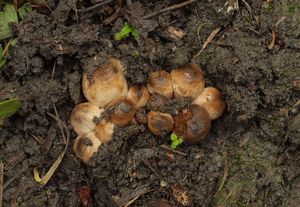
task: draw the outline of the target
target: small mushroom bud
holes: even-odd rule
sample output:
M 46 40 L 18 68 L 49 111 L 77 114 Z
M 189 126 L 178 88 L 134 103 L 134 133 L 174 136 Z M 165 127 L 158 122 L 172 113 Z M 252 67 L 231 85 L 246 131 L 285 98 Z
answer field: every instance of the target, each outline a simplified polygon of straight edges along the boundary
M 77 157 L 79 158 L 86 163 L 88 163 L 93 154 L 96 153 L 98 149 L 101 144 L 101 142 L 96 136 L 94 132 L 92 132 L 84 136 L 80 136 L 76 138 L 75 143 L 74 141 L 73 149 Z
M 129 124 L 133 118 L 135 114 L 136 110 L 136 107 L 134 103 L 129 99 L 124 97 L 114 101 L 108 106 L 109 116 L 109 121 L 118 126 L 125 126 Z
M 103 119 L 102 119 L 98 125 L 97 126 L 95 130 L 96 137 L 103 143 L 107 143 L 107 142 L 111 141 L 112 137 L 113 137 L 114 127 L 115 126 L 114 124 Z
M 148 86 L 147 84 L 148 89 L 151 94 L 156 93 L 160 94 L 166 97 L 167 98 L 172 98 L 173 96 L 173 89 L 171 75 L 167 71 L 163 70 L 159 71 L 158 71 L 151 73 L 148 79 Z
M 120 60 L 114 58 L 110 58 L 107 64 L 103 64 L 96 69 L 90 77 L 85 73 L 83 74 L 82 85 L 84 95 L 88 101 L 98 106 L 103 107 L 107 106 L 110 103 L 118 98 L 126 96 L 128 89 L 126 80 L 123 74 L 124 69 Z
M 148 114 L 148 127 L 149 129 L 154 135 L 162 137 L 166 136 L 172 129 L 174 122 L 173 117 L 169 114 L 158 112 L 150 111 Z
M 197 144 L 209 133 L 211 126 L 211 120 L 208 113 L 205 108 L 201 107 L 202 106 L 192 104 L 189 108 L 185 108 L 180 114 L 174 117 L 174 124 L 173 131 L 175 134 L 183 139 L 185 143 L 192 144 Z
M 142 85 L 137 84 L 130 86 L 127 96 L 130 99 L 136 104 L 136 108 L 138 108 L 146 106 L 150 96 L 149 92 L 147 88 L 148 87 L 146 87 Z
M 151 95 L 147 105 L 147 108 L 152 111 L 158 111 L 163 112 L 165 110 L 166 104 L 167 103 L 169 99 L 159 94 L 155 93 Z
M 202 92 L 204 88 L 205 84 L 205 82 L 201 68 L 200 68 L 194 64 L 188 64 L 184 66 L 171 71 L 171 75 L 173 84 L 174 94 L 175 98 L 186 97 L 190 97 L 193 99 L 197 98 Z
M 211 119 L 214 120 L 220 117 L 223 113 L 226 107 L 226 105 L 222 98 L 221 94 L 219 90 L 213 87 L 206 87 L 202 93 L 194 100 L 193 104 L 197 104 L 205 108 L 207 111 Z
M 76 106 L 73 111 L 71 115 L 71 126 L 72 124 L 74 130 L 77 134 L 79 136 L 83 136 L 89 133 L 95 129 L 98 123 L 100 117 L 104 110 L 95 105 L 88 102 L 84 103 L 82 103 Z

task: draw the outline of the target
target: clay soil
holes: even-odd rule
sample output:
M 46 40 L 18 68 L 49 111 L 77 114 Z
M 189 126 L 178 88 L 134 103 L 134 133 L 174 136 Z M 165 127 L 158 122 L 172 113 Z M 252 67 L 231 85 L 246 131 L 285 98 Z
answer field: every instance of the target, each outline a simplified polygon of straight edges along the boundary
M 0 144 L 0 160 L 4 162 L 3 206 L 35 207 L 40 206 L 80 206 L 79 190 L 85 185 L 91 188 L 92 206 L 125 206 L 135 199 L 129 206 L 150 206 L 156 199 L 164 199 L 174 206 L 295 206 L 300 206 L 300 118 L 299 107 L 293 107 L 300 98 L 300 0 L 261 1 L 257 0 L 239 1 L 239 8 L 228 12 L 226 1 L 197 1 L 187 6 L 144 19 L 145 15 L 182 2 L 177 0 L 155 1 L 147 0 L 115 1 L 89 11 L 83 9 L 93 5 L 93 1 L 57 0 L 47 2 L 52 11 L 45 8 L 34 12 L 13 28 L 19 40 L 0 75 L 0 99 L 4 100 L 11 97 L 18 97 L 22 104 L 17 114 L 4 121 L 1 127 Z M 86 101 L 81 90 L 81 76 L 84 70 L 94 70 L 108 55 L 120 58 L 126 66 L 126 77 L 129 83 L 146 83 L 150 72 L 162 69 L 169 70 L 190 62 L 198 64 L 204 71 L 207 86 L 215 86 L 221 90 L 227 105 L 226 111 L 221 118 L 213 122 L 211 133 L 198 145 L 182 145 L 177 149 L 180 153 L 170 151 L 163 146 L 170 146 L 169 135 L 163 139 L 153 136 L 144 125 L 133 125 L 115 130 L 114 140 L 106 145 L 93 158 L 93 165 L 86 165 L 75 156 L 72 147 L 76 135 L 70 124 L 70 115 L 75 105 Z M 53 105 L 71 133 L 67 151 L 62 162 L 48 183 L 42 187 L 34 180 L 33 170 L 36 166 L 43 176 L 64 149 L 64 143 L 58 123 L 48 113 L 54 114 Z M 140 33 L 138 40 L 131 37 L 119 41 L 114 40 L 114 34 L 120 30 L 124 22 L 130 22 Z M 173 38 L 167 30 L 169 26 L 181 29 L 186 35 L 181 38 Z M 217 28 L 221 28 L 201 54 L 197 55 L 210 34 Z M 175 111 L 182 106 L 178 103 L 173 103 Z

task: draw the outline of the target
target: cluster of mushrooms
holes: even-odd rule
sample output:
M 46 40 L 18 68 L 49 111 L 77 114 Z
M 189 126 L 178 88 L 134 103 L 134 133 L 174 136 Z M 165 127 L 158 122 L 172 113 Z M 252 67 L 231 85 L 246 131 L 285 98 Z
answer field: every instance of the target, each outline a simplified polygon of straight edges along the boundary
M 101 144 L 107 143 L 112 139 L 115 126 L 122 127 L 134 123 L 145 124 L 154 135 L 163 137 L 172 131 L 186 143 L 191 144 L 197 144 L 209 133 L 211 126 L 211 121 L 216 119 L 221 116 L 225 109 L 226 104 L 222 99 L 221 94 L 215 87 L 205 87 L 205 82 L 202 71 L 196 64 L 188 64 L 173 70 L 170 73 L 164 70 L 154 72 L 149 75 L 147 86 L 136 84 L 128 86 L 124 73 L 125 68 L 121 61 L 115 58 L 108 58 L 107 62 L 101 65 L 91 74 L 84 73 L 82 80 L 82 87 L 84 95 L 89 102 L 78 104 L 74 109 L 71 116 L 71 124 L 78 136 L 75 141 L 74 146 L 75 154 L 83 161 L 88 163 L 93 154 L 96 153 Z M 189 98 L 193 102 L 174 117 L 170 114 L 162 112 L 160 109 L 165 102 L 173 98 L 177 99 L 182 98 Z

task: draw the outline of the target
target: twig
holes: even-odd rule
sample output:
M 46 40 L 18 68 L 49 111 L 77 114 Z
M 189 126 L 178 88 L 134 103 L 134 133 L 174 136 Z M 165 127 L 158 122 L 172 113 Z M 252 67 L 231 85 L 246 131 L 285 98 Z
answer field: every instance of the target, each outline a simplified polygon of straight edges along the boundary
M 114 0 L 106 0 L 106 1 L 98 3 L 92 6 L 84 8 L 78 10 L 77 9 L 78 13 L 83 13 L 88 12 L 95 9 L 100 7 L 104 5 L 112 2 Z
M 51 74 L 51 76 L 50 80 L 53 80 L 56 68 L 56 65 L 57 61 L 55 61 L 53 67 Z
M 4 165 L 2 161 L 0 161 L 0 207 L 2 207 L 3 193 L 3 184 L 4 170 Z
M 143 19 L 147 19 L 158 15 L 166 12 L 178 9 L 184 7 L 193 3 L 197 1 L 198 0 L 189 0 L 184 2 L 168 7 L 163 9 L 159 11 L 154 12 L 144 16 Z
M 35 136 L 34 134 L 30 133 L 29 134 L 41 145 L 42 145 L 46 142 L 45 141 L 43 138 Z
M 27 168 L 23 168 L 23 169 L 19 171 L 10 179 L 5 182 L 4 186 L 4 190 L 14 181 L 23 173 L 27 170 Z
M 168 150 L 173 152 L 174 153 L 181 154 L 179 155 L 187 156 L 187 154 L 179 151 L 178 150 L 174 150 L 169 147 L 165 145 L 160 145 L 160 147 Z
M 220 192 L 224 185 L 228 175 L 228 160 L 227 156 L 228 158 L 228 153 L 226 149 L 225 148 L 223 155 L 224 153 L 224 163 L 225 161 L 224 166 L 224 172 L 222 180 L 218 189 L 216 193 Z
M 45 5 L 49 10 L 53 15 L 54 12 L 49 6 L 45 0 L 42 0 Z
M 150 189 L 148 185 L 144 185 L 144 186 L 139 187 L 133 190 L 126 195 L 121 198 L 120 198 L 117 200 L 116 201 L 120 207 L 128 207 L 130 205 L 141 196 L 149 192 L 153 191 L 153 189 Z
M 274 27 L 272 30 L 272 40 L 269 46 L 268 47 L 269 50 L 273 49 L 275 45 L 276 36 L 275 29 Z
M 194 58 L 198 57 L 208 45 L 220 30 L 221 28 L 219 27 L 215 29 L 214 29 L 209 36 L 206 41 L 203 45 L 201 50 L 194 56 Z

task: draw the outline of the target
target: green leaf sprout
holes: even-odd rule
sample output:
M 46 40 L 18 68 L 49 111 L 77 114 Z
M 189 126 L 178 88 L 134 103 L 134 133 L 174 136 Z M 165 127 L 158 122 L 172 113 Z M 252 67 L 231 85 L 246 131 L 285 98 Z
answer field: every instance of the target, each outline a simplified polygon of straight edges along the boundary
M 21 104 L 20 103 L 16 98 L 12 98 L 14 99 L 10 99 L 6 101 L 0 102 L 0 118 L 6 118 L 11 116 L 17 112 L 20 107 Z
M 127 23 L 124 23 L 124 25 L 120 31 L 121 32 L 117 32 L 114 36 L 114 39 L 118 41 L 126 38 L 130 36 L 134 37 L 136 40 L 139 36 L 139 33 L 137 29 L 133 26 Z
M 170 137 L 171 141 L 172 141 L 171 146 L 172 149 L 176 149 L 177 147 L 183 143 L 183 139 L 179 137 L 174 133 L 172 133 Z

